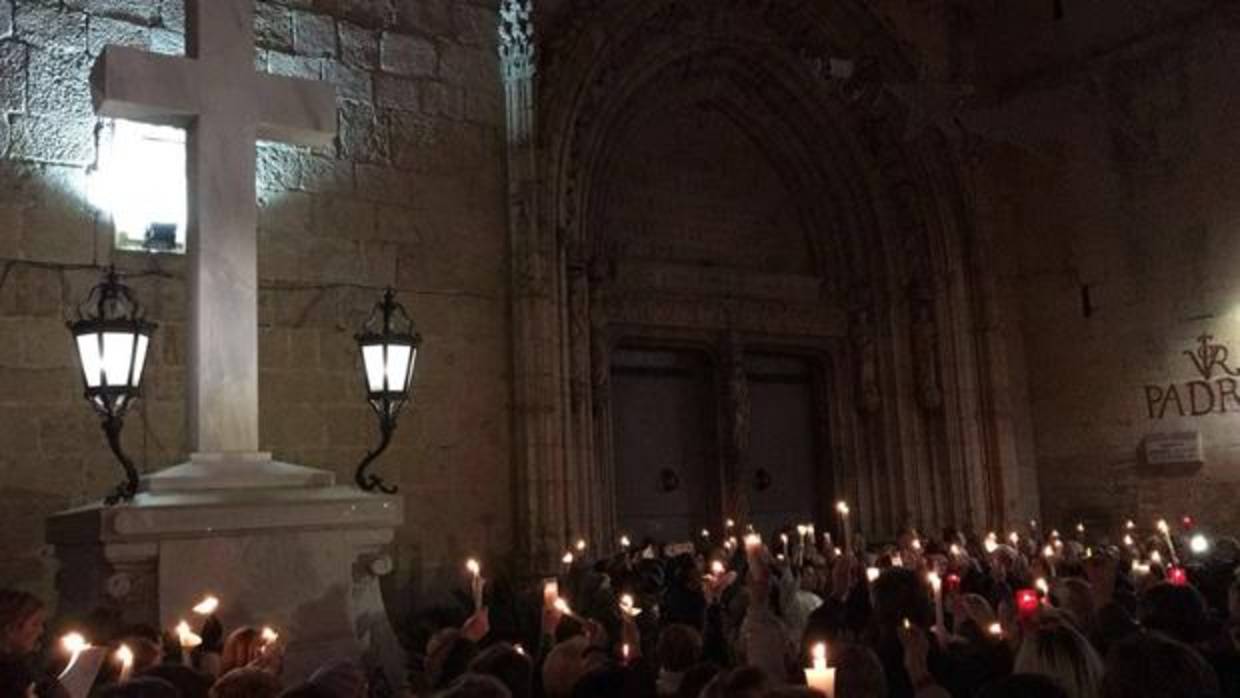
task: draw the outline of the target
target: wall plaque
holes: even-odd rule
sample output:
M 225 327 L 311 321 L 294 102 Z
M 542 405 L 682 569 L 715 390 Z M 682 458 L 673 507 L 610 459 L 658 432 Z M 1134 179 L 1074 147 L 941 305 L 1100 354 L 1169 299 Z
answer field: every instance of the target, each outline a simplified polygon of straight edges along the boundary
M 1204 454 L 1201 433 L 1197 431 L 1180 431 L 1176 432 L 1152 434 L 1145 437 L 1143 445 L 1145 463 L 1149 465 L 1184 464 L 1189 463 L 1204 463 Z

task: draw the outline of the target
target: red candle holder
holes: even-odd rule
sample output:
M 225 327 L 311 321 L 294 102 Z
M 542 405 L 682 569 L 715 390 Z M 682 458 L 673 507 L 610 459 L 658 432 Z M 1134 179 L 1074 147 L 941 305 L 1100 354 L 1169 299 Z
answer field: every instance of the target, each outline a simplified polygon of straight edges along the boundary
M 1040 606 L 1040 600 L 1038 592 L 1034 589 L 1029 588 L 1025 588 L 1016 591 L 1015 596 L 1015 601 L 1019 617 L 1022 619 L 1026 619 L 1030 618 L 1036 614 Z
M 1186 570 L 1181 567 L 1170 567 L 1167 572 L 1167 579 L 1169 583 L 1175 586 L 1188 586 L 1188 578 Z

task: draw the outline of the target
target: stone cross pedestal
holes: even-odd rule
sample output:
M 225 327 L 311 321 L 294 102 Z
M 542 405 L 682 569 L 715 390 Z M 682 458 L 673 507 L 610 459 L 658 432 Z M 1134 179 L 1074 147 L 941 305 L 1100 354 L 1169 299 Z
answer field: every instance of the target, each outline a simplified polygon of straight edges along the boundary
M 96 504 L 52 516 L 47 531 L 60 559 L 60 612 L 81 613 L 108 606 L 127 620 L 172 628 L 206 592 L 222 598 L 220 617 L 230 627 L 245 623 L 274 625 L 290 641 L 286 678 L 302 678 L 325 660 L 364 654 L 396 686 L 403 680 L 403 663 L 378 592 L 378 576 L 391 569 L 383 551 L 403 519 L 402 500 L 335 485 L 333 473 L 277 462 L 259 450 L 258 411 L 256 138 L 314 146 L 330 144 L 336 132 L 335 92 L 330 85 L 254 72 L 254 0 L 187 0 L 187 57 L 164 56 L 108 45 L 97 62 L 91 79 L 99 115 L 186 127 L 188 134 L 188 236 L 190 313 L 188 404 L 190 462 L 146 477 L 134 502 L 111 508 Z

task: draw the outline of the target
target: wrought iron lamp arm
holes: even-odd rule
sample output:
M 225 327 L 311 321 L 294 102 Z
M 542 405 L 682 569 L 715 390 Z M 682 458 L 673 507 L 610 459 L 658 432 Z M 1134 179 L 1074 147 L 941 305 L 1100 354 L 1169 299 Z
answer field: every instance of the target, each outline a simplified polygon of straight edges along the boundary
M 387 485 L 381 477 L 365 472 L 375 459 L 385 451 L 390 443 L 396 424 L 395 420 L 381 415 L 379 420 L 380 424 L 380 442 L 374 449 L 368 452 L 357 468 L 355 475 L 355 481 L 359 488 L 368 492 L 378 491 L 387 494 L 395 494 L 399 489 L 395 486 Z
M 118 485 L 105 501 L 107 505 L 114 505 L 120 502 L 132 500 L 137 492 L 139 481 L 137 470 L 131 459 L 124 453 L 120 441 L 120 436 L 123 425 L 123 418 L 118 416 L 109 416 L 104 418 L 102 425 L 110 448 L 125 470 L 126 480 Z

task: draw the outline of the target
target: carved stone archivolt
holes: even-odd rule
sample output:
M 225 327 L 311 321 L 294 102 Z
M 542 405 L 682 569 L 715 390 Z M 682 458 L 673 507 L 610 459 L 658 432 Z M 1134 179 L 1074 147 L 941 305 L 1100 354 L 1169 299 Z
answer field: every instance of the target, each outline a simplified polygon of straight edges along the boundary
M 992 386 L 996 337 L 975 330 L 986 282 L 975 259 L 980 237 L 958 184 L 949 140 L 932 128 L 909 130 L 909 98 L 896 96 L 885 85 L 916 80 L 918 68 L 861 2 L 808 3 L 796 1 L 642 0 L 566 3 L 563 13 L 538 15 L 527 1 L 505 0 L 501 6 L 501 46 L 509 106 L 510 191 L 512 198 L 515 342 L 545 349 L 564 343 L 564 351 L 514 352 L 517 403 L 530 398 L 554 415 L 545 423 L 533 412 L 518 414 L 517 438 L 571 446 L 524 446 L 517 467 L 530 486 L 522 503 L 542 512 L 567 497 L 534 481 L 594 482 L 610 493 L 609 353 L 622 332 L 668 329 L 706 334 L 742 330 L 749 336 L 798 338 L 839 347 L 834 370 L 856 388 L 835 388 L 830 450 L 837 467 L 837 489 L 864 504 L 857 523 L 879 536 L 910 516 L 920 525 L 1003 523 L 1003 500 L 990 494 L 1001 470 L 1016 465 L 998 461 L 1005 427 L 971 429 L 981 397 L 949 386 Z M 705 271 L 679 290 L 625 283 L 623 250 L 614 257 L 599 220 L 626 133 L 672 109 L 697 104 L 720 111 L 765 151 L 792 193 L 797 217 L 811 234 L 809 246 L 823 294 L 808 299 L 795 281 L 784 290 L 740 286 L 712 292 L 721 282 Z M 546 549 L 569 530 L 592 527 L 609 539 L 615 518 L 607 502 L 584 503 L 564 520 L 548 515 L 539 523 L 542 540 L 526 547 Z M 545 433 L 555 422 L 563 430 L 591 429 L 592 452 L 572 447 L 580 436 Z M 907 291 L 918 276 L 939 280 L 916 295 Z M 842 57 L 853 67 L 846 79 L 827 67 Z M 540 44 L 533 45 L 532 17 L 540 17 Z M 583 400 L 593 420 L 554 417 L 579 414 Z M 521 379 L 522 375 L 560 382 L 559 388 Z M 869 288 L 862 303 L 843 289 Z M 904 426 L 928 411 L 943 417 Z M 968 519 L 947 520 L 942 512 L 968 512 Z M 548 356 L 560 356 L 560 367 L 545 365 Z M 927 452 L 948 454 L 941 461 L 924 457 Z M 725 443 L 724 460 L 737 445 Z

